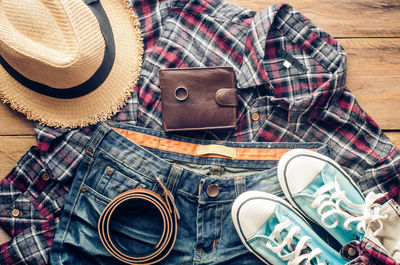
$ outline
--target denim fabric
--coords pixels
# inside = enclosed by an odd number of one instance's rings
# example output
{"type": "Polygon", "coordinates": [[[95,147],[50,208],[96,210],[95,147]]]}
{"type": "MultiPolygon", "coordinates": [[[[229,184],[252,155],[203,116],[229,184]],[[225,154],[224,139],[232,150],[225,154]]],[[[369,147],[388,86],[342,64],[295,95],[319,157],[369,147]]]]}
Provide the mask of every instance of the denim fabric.
{"type": "MultiPolygon", "coordinates": [[[[283,193],[277,180],[276,173],[277,160],[252,161],[218,157],[203,157],[178,153],[173,150],[163,150],[147,148],[138,145],[116,131],[112,127],[134,131],[156,136],[153,140],[164,138],[182,142],[206,145],[217,143],[213,141],[198,140],[169,135],[149,129],[110,123],[100,123],[85,151],[85,156],[76,173],[56,234],[50,257],[51,264],[121,264],[108,253],[101,243],[97,230],[97,225],[100,214],[112,198],[127,190],[142,187],[162,194],[162,190],[154,177],[160,177],[175,197],[175,203],[182,217],[178,221],[178,233],[175,245],[171,253],[160,264],[264,264],[247,251],[237,235],[231,217],[231,206],[236,197],[245,191],[252,190],[264,191],[283,197],[283,193]],[[207,187],[216,183],[220,189],[218,195],[214,197],[207,196],[207,187]]],[[[114,214],[112,226],[113,241],[126,253],[141,255],[150,251],[160,237],[161,229],[161,220],[152,207],[139,201],[114,214]]],[[[266,150],[300,148],[314,149],[322,154],[329,155],[328,147],[320,143],[245,143],[223,142],[225,146],[244,148],[258,148],[266,150]]]]}

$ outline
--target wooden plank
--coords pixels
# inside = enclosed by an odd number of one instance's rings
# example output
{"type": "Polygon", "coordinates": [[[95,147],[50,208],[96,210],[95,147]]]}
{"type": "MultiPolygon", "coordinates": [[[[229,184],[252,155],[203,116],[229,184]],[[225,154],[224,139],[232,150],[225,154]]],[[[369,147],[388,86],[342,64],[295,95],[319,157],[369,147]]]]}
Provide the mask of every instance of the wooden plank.
{"type": "Polygon", "coordinates": [[[400,124],[400,39],[345,39],[339,40],[341,44],[345,49],[348,56],[348,73],[347,86],[356,96],[358,101],[361,106],[377,123],[382,129],[389,130],[400,130],[400,124]]]}
{"type": "Polygon", "coordinates": [[[10,240],[11,238],[0,226],[0,244],[4,242],[6,242],[10,240]]]}
{"type": "Polygon", "coordinates": [[[27,152],[30,147],[36,144],[35,137],[33,136],[0,136],[0,179],[7,175],[23,155],[27,152]]]}
{"type": "Polygon", "coordinates": [[[24,115],[10,109],[8,105],[0,103],[0,135],[33,135],[34,133],[33,126],[33,122],[26,119],[24,115]]]}
{"type": "MultiPolygon", "coordinates": [[[[356,96],[361,106],[378,124],[382,129],[393,130],[400,129],[400,91],[399,87],[400,81],[400,39],[389,38],[377,39],[365,38],[367,39],[343,39],[339,40],[347,52],[348,58],[348,87],[356,96]]],[[[5,104],[0,104],[0,135],[33,135],[32,122],[25,119],[23,115],[10,110],[5,104]]]]}
{"type": "Polygon", "coordinates": [[[396,131],[398,132],[386,132],[386,134],[392,143],[395,144],[397,148],[400,148],[400,131],[396,131]]]}
{"type": "MultiPolygon", "coordinates": [[[[335,1],[329,0],[288,0],[284,2],[289,4],[309,18],[318,26],[335,37],[400,37],[400,1],[396,0],[384,0],[380,1],[372,0],[339,0],[335,1]]],[[[228,0],[228,2],[256,11],[258,11],[277,3],[277,1],[271,0],[228,0]]]]}
{"type": "Polygon", "coordinates": [[[398,130],[400,127],[400,77],[392,78],[367,77],[361,82],[356,81],[352,78],[349,78],[348,86],[352,92],[356,95],[357,100],[362,108],[374,119],[381,129],[390,130],[398,130]],[[376,83],[382,83],[378,87],[376,83]]]}
{"type": "MultiPolygon", "coordinates": [[[[35,136],[0,136],[0,179],[6,176],[19,160],[26,152],[32,145],[35,145],[35,136]]],[[[0,227],[0,244],[8,241],[11,237],[0,227]]]]}
{"type": "MultiPolygon", "coordinates": [[[[26,152],[30,147],[30,146],[35,145],[35,138],[32,136],[0,136],[0,179],[6,176],[9,172],[15,165],[18,161],[26,152]]],[[[388,136],[394,144],[398,147],[400,147],[400,131],[398,132],[393,132],[387,133],[388,136]]],[[[10,238],[4,231],[1,227],[0,229],[0,243],[7,242],[10,238]]]]}
{"type": "MultiPolygon", "coordinates": [[[[0,136],[0,179],[7,175],[10,171],[31,146],[35,144],[35,138],[32,136],[0,136]]],[[[400,131],[395,132],[386,132],[386,134],[392,142],[398,147],[400,147],[400,131]]]]}

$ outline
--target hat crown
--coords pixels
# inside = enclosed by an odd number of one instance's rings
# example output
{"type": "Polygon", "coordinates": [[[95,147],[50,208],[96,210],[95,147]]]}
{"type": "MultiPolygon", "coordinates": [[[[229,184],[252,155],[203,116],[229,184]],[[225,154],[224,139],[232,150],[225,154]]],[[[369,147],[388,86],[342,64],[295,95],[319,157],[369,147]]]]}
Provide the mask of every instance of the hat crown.
{"type": "Polygon", "coordinates": [[[0,5],[0,55],[6,60],[8,64],[25,77],[33,81],[55,88],[68,88],[76,86],[85,82],[94,74],[101,64],[104,54],[105,45],[97,19],[85,3],[81,0],[1,0],[0,5]]]}

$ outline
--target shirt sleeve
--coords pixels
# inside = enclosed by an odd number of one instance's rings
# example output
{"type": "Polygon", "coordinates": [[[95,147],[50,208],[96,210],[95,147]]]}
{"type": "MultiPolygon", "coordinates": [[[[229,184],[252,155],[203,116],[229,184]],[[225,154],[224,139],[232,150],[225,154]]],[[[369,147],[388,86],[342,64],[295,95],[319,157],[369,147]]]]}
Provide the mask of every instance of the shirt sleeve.
{"type": "Polygon", "coordinates": [[[333,156],[339,156],[338,163],[348,169],[354,179],[366,195],[369,191],[380,192],[388,192],[388,198],[398,199],[399,188],[400,164],[400,152],[388,138],[371,117],[361,108],[354,95],[347,88],[330,107],[325,110],[323,115],[312,123],[324,129],[329,129],[330,123],[334,124],[333,128],[336,128],[334,136],[330,141],[333,147],[333,156]],[[340,138],[343,143],[342,147],[338,149],[336,143],[340,138]],[[331,118],[333,113],[336,113],[336,118],[331,118]]]}
{"type": "Polygon", "coordinates": [[[399,194],[400,180],[400,154],[399,150],[388,138],[372,118],[362,108],[351,91],[344,87],[343,89],[334,91],[335,95],[330,98],[329,102],[322,107],[318,105],[321,101],[317,96],[307,108],[292,113],[293,120],[296,121],[294,125],[296,132],[306,132],[311,130],[315,133],[304,133],[302,140],[309,141],[317,141],[324,142],[331,148],[331,157],[346,170],[361,189],[365,195],[372,191],[374,192],[387,193],[387,199],[393,199],[397,201],[399,194]]]}
{"type": "Polygon", "coordinates": [[[42,221],[26,229],[21,233],[11,239],[11,240],[0,245],[0,264],[14,265],[18,264],[41,265],[49,264],[49,254],[59,219],[58,218],[48,221],[42,221]]]}
{"type": "Polygon", "coordinates": [[[0,226],[13,238],[8,242],[0,244],[0,264],[47,264],[50,248],[52,244],[57,225],[64,202],[68,193],[69,184],[58,181],[54,179],[50,172],[40,158],[37,147],[32,147],[19,161],[16,165],[6,177],[0,181],[0,226]]]}

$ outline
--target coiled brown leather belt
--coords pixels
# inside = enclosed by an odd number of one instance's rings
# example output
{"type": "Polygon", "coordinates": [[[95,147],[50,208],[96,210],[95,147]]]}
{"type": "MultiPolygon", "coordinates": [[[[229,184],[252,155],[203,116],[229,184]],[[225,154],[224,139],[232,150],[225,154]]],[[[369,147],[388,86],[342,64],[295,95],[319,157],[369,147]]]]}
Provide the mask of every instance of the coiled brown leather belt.
{"type": "Polygon", "coordinates": [[[175,243],[177,232],[177,219],[179,219],[179,213],[175,205],[173,196],[163,183],[160,178],[156,178],[160,185],[164,191],[164,198],[152,191],[142,188],[132,189],[118,195],[105,207],[99,219],[98,226],[98,232],[102,243],[110,254],[119,260],[127,264],[153,264],[158,262],[165,258],[171,251],[175,243]],[[137,199],[144,200],[154,205],[162,217],[163,223],[163,228],[161,238],[154,248],[154,252],[149,255],[140,257],[135,257],[125,254],[115,246],[111,238],[110,231],[110,219],[117,208],[122,204],[133,199],[137,199]]]}

